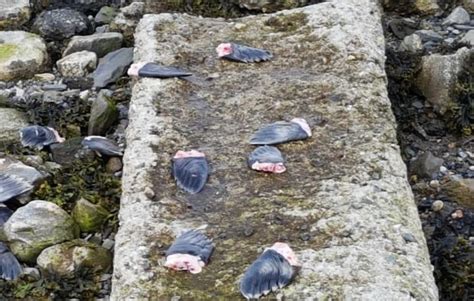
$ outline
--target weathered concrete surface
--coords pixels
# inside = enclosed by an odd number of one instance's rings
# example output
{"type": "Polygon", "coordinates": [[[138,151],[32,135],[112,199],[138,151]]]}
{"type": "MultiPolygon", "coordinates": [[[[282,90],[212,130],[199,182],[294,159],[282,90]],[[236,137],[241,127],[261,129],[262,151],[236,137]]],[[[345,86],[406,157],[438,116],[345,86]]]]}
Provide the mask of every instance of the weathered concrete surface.
{"type": "Polygon", "coordinates": [[[237,283],[245,268],[268,246],[276,241],[287,241],[297,252],[303,265],[300,274],[292,284],[277,295],[287,300],[437,300],[437,293],[425,241],[411,191],[406,178],[406,169],[400,157],[395,134],[395,122],[387,95],[384,67],[384,42],[380,18],[381,11],[374,0],[338,0],[272,15],[251,16],[231,23],[182,15],[145,15],[137,28],[135,61],[153,61],[181,67],[194,72],[195,78],[188,81],[177,80],[140,79],[133,88],[123,174],[123,191],[120,213],[121,226],[116,237],[112,300],[241,300],[237,283]],[[313,137],[307,141],[285,144],[280,147],[287,160],[287,172],[276,176],[257,173],[246,168],[246,157],[254,148],[247,143],[251,134],[263,124],[293,117],[307,117],[313,130],[313,137]],[[216,249],[208,266],[198,275],[167,271],[163,266],[163,253],[181,230],[207,224],[206,233],[215,240],[216,249]],[[178,190],[171,175],[171,159],[176,150],[197,148],[207,154],[212,172],[208,184],[201,193],[191,196],[178,190]],[[228,39],[271,50],[276,57],[271,62],[260,64],[241,64],[216,59],[214,47],[228,39]]]}

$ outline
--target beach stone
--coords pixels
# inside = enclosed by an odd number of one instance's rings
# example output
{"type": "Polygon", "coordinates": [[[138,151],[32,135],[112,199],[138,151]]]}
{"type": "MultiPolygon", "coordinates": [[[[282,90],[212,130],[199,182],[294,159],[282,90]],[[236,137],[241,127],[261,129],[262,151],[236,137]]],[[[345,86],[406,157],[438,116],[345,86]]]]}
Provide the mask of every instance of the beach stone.
{"type": "Polygon", "coordinates": [[[71,240],[79,236],[79,229],[72,218],[62,209],[58,206],[50,202],[39,200],[35,200],[16,210],[14,213],[4,225],[4,230],[10,245],[10,249],[15,256],[22,261],[30,263],[34,263],[37,257],[41,251],[50,246],[64,241],[71,240]]]}
{"type": "Polygon", "coordinates": [[[474,47],[474,28],[473,30],[469,30],[461,40],[461,43],[464,43],[471,46],[472,47],[474,47]]]}
{"type": "Polygon", "coordinates": [[[279,10],[295,8],[301,6],[306,5],[308,1],[306,0],[278,0],[274,1],[264,0],[236,0],[237,4],[242,8],[251,10],[255,10],[265,12],[274,12],[279,10]]]}
{"type": "Polygon", "coordinates": [[[48,40],[62,40],[67,39],[75,35],[88,34],[92,33],[92,26],[86,15],[73,9],[66,8],[64,9],[59,9],[44,11],[38,16],[32,26],[32,30],[48,40]]]}
{"type": "Polygon", "coordinates": [[[0,120],[3,120],[0,124],[0,149],[4,149],[13,143],[18,142],[20,138],[19,133],[20,130],[28,125],[27,119],[24,113],[12,108],[0,108],[0,120]]]}
{"type": "Polygon", "coordinates": [[[0,54],[0,80],[6,81],[24,78],[31,78],[43,68],[47,61],[48,57],[45,43],[40,37],[34,34],[22,31],[0,31],[0,54]]]}
{"type": "Polygon", "coordinates": [[[116,106],[111,99],[112,91],[103,89],[101,90],[92,104],[90,117],[89,122],[88,131],[88,135],[105,135],[113,123],[117,122],[118,115],[119,113],[116,106]]]}
{"type": "Polygon", "coordinates": [[[443,22],[442,24],[445,25],[462,24],[466,24],[470,22],[470,16],[468,12],[461,6],[457,6],[451,13],[443,22]]]}
{"type": "Polygon", "coordinates": [[[441,167],[444,162],[444,160],[433,155],[431,152],[427,151],[419,156],[410,163],[410,168],[413,173],[418,175],[418,176],[427,178],[431,179],[433,175],[439,172],[441,167]]]}
{"type": "Polygon", "coordinates": [[[175,14],[144,15],[136,29],[134,60],[176,66],[199,72],[199,77],[188,80],[141,78],[134,84],[126,133],[119,230],[116,236],[111,300],[207,300],[211,290],[214,299],[241,300],[237,282],[248,265],[257,258],[263,249],[280,240],[289,241],[302,265],[301,271],[291,284],[277,293],[280,300],[397,300],[418,299],[437,300],[438,296],[426,243],[396,136],[396,123],[387,94],[385,67],[385,46],[379,2],[368,0],[343,0],[322,3],[269,15],[257,15],[229,21],[175,14]],[[253,148],[247,143],[251,135],[265,124],[294,117],[307,118],[313,131],[313,138],[278,146],[288,159],[286,172],[278,175],[257,174],[246,167],[245,159],[253,148]],[[163,266],[163,253],[183,230],[212,224],[203,231],[211,237],[219,251],[199,277],[178,276],[163,266]],[[177,150],[202,149],[213,167],[208,182],[200,193],[190,195],[179,189],[170,173],[170,163],[177,150]],[[271,51],[275,57],[269,62],[244,64],[216,58],[215,49],[221,41],[244,40],[246,44],[271,51]],[[257,230],[247,239],[239,230],[245,224],[257,230]],[[413,242],[407,243],[402,236],[404,232],[412,234],[413,242]],[[321,125],[316,116],[324,116],[329,121],[321,125]],[[302,233],[300,225],[308,225],[302,233]]]}
{"type": "Polygon", "coordinates": [[[95,69],[97,64],[97,56],[94,52],[86,51],[80,51],[68,55],[57,61],[56,63],[58,70],[62,75],[66,77],[85,76],[95,69]]]}
{"type": "Polygon", "coordinates": [[[81,51],[85,50],[95,52],[98,58],[100,58],[110,52],[120,48],[122,44],[123,37],[122,34],[114,32],[108,32],[104,33],[96,33],[91,35],[85,36],[74,36],[70,41],[63,54],[63,57],[75,52],[81,51]]]}
{"type": "Polygon", "coordinates": [[[0,0],[0,30],[17,29],[22,25],[28,21],[31,15],[31,12],[29,0],[0,0]]]}
{"type": "Polygon", "coordinates": [[[413,34],[406,36],[403,40],[400,46],[400,49],[404,51],[408,51],[412,53],[417,53],[417,52],[422,50],[423,46],[421,38],[416,34],[413,34]]]}
{"type": "Polygon", "coordinates": [[[104,88],[109,84],[113,83],[126,73],[127,70],[133,60],[133,48],[122,48],[109,53],[101,59],[93,76],[94,80],[94,87],[100,88],[104,88]]]}
{"type": "Polygon", "coordinates": [[[103,6],[99,11],[95,17],[95,23],[100,25],[107,24],[111,23],[116,15],[118,14],[118,10],[116,8],[108,6],[103,6]]]}
{"type": "Polygon", "coordinates": [[[83,198],[80,198],[76,203],[75,207],[73,208],[72,215],[76,222],[79,226],[82,232],[91,232],[98,231],[105,221],[109,215],[109,213],[106,209],[99,205],[94,204],[83,198]]]}

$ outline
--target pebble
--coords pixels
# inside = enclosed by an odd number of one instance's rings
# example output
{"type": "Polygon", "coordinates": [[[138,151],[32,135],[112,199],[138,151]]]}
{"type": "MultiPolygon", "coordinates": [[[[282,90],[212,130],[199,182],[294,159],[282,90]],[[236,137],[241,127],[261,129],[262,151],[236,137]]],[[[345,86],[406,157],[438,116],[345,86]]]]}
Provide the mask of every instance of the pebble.
{"type": "Polygon", "coordinates": [[[440,200],[437,200],[433,202],[432,207],[431,206],[432,211],[437,212],[441,211],[444,206],[444,202],[440,200]]]}
{"type": "Polygon", "coordinates": [[[63,91],[67,90],[67,86],[64,84],[46,84],[42,86],[42,89],[45,91],[63,91]]]}
{"type": "Polygon", "coordinates": [[[409,233],[403,233],[402,235],[403,239],[407,242],[416,242],[416,239],[413,234],[409,233]]]}
{"type": "Polygon", "coordinates": [[[431,186],[429,187],[435,188],[439,188],[440,186],[440,184],[438,180],[432,180],[429,185],[431,186]]]}
{"type": "Polygon", "coordinates": [[[54,81],[55,79],[55,75],[50,73],[42,73],[40,74],[35,74],[34,77],[35,80],[44,81],[48,82],[49,81],[54,81]]]}
{"type": "Polygon", "coordinates": [[[25,267],[23,270],[23,275],[27,275],[26,276],[35,280],[39,280],[41,279],[41,275],[39,270],[36,268],[25,267]]]}
{"type": "Polygon", "coordinates": [[[102,246],[103,247],[106,249],[111,250],[114,248],[115,241],[111,239],[108,238],[103,241],[102,246]]]}
{"type": "Polygon", "coordinates": [[[448,170],[445,166],[441,166],[440,168],[440,172],[444,174],[448,172],[448,170]]]}

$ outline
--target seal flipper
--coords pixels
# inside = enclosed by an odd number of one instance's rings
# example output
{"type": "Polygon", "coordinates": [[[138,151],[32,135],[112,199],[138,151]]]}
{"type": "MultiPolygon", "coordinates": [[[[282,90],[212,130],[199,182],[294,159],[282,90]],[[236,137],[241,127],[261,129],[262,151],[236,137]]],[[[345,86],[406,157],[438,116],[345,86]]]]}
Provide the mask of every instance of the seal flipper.
{"type": "Polygon", "coordinates": [[[97,152],[103,155],[112,156],[122,156],[123,152],[121,148],[116,145],[113,141],[105,137],[99,136],[87,136],[82,140],[81,144],[85,147],[97,152]]]}
{"type": "Polygon", "coordinates": [[[26,147],[32,147],[36,148],[40,150],[45,146],[56,143],[60,143],[64,142],[64,138],[60,137],[58,133],[54,128],[46,127],[35,125],[29,126],[20,130],[20,136],[21,144],[26,147]]]}
{"type": "Polygon", "coordinates": [[[301,140],[306,139],[312,135],[307,125],[306,121],[303,120],[305,124],[302,127],[301,121],[297,122],[291,122],[281,121],[269,124],[260,129],[252,136],[250,140],[250,144],[255,145],[270,145],[283,143],[296,140],[301,140]]]}
{"type": "Polygon", "coordinates": [[[181,157],[177,154],[173,159],[173,174],[176,180],[178,186],[189,193],[194,194],[200,192],[206,184],[209,173],[209,170],[206,158],[205,159],[204,154],[195,157],[192,150],[188,156],[185,151],[180,153],[186,154],[181,157]]]}
{"type": "Polygon", "coordinates": [[[138,71],[138,76],[142,77],[161,78],[184,77],[193,75],[192,73],[182,70],[178,68],[160,65],[155,63],[148,63],[141,67],[138,71]]]}
{"type": "Polygon", "coordinates": [[[219,57],[238,62],[249,63],[266,61],[270,60],[273,56],[269,51],[263,49],[255,48],[247,46],[234,43],[224,43],[219,45],[216,49],[219,57]],[[227,50],[230,49],[230,51],[227,50]]]}
{"type": "Polygon", "coordinates": [[[4,243],[0,242],[0,278],[7,280],[13,280],[17,278],[22,272],[22,268],[16,257],[13,255],[4,243]]]}
{"type": "Polygon", "coordinates": [[[191,230],[186,232],[179,236],[166,252],[166,256],[174,254],[187,254],[195,256],[199,256],[202,261],[207,264],[214,249],[213,242],[198,230],[191,230]]]}
{"type": "Polygon", "coordinates": [[[33,189],[33,186],[21,178],[11,175],[3,173],[0,173],[0,202],[3,202],[20,195],[33,189]]]}

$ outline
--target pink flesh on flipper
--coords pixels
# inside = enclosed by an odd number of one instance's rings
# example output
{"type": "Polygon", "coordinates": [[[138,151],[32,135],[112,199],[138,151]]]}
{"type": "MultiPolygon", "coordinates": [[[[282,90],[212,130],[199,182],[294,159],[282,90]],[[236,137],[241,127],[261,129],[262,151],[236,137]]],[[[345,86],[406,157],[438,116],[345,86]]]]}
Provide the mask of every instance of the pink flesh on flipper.
{"type": "Polygon", "coordinates": [[[178,151],[173,158],[176,159],[182,158],[197,157],[205,157],[205,154],[196,150],[192,150],[190,151],[178,151]]]}
{"type": "Polygon", "coordinates": [[[131,65],[128,70],[127,73],[129,76],[133,76],[138,77],[139,74],[138,73],[141,68],[148,63],[142,62],[139,63],[136,63],[131,65]]]}
{"type": "Polygon", "coordinates": [[[49,129],[54,133],[55,137],[58,142],[59,143],[63,143],[65,140],[65,138],[62,138],[56,130],[52,128],[48,127],[48,129],[49,129]]]}
{"type": "Polygon", "coordinates": [[[310,137],[312,136],[312,132],[306,120],[302,118],[295,118],[291,120],[291,122],[299,124],[301,127],[308,135],[310,137]]]}
{"type": "Polygon", "coordinates": [[[293,251],[289,246],[289,245],[285,243],[277,242],[271,247],[264,250],[270,249],[276,251],[286,259],[287,259],[291,266],[299,266],[299,263],[295,253],[293,251]]]}
{"type": "Polygon", "coordinates": [[[232,47],[231,43],[221,43],[216,49],[216,51],[218,55],[218,57],[222,57],[231,54],[233,50],[232,51],[232,47]]]}
{"type": "Polygon", "coordinates": [[[253,163],[251,167],[255,170],[273,173],[282,173],[286,171],[286,167],[282,164],[284,163],[261,163],[257,161],[258,162],[253,163]]]}
{"type": "Polygon", "coordinates": [[[194,274],[200,273],[205,264],[200,258],[200,257],[187,254],[181,254],[177,253],[179,254],[174,254],[167,256],[165,266],[171,269],[179,271],[188,271],[194,274]]]}

